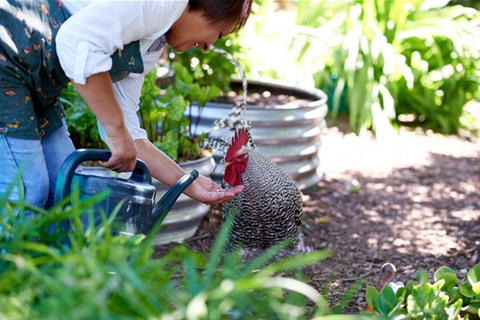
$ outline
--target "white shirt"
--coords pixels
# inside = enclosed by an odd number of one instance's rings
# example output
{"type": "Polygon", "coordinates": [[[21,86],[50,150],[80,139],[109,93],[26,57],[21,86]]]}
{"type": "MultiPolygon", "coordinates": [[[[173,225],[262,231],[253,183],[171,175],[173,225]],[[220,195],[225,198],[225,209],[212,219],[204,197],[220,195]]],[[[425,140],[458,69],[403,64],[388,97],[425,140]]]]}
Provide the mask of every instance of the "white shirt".
{"type": "Polygon", "coordinates": [[[141,128],[137,114],[139,101],[144,75],[152,70],[159,58],[161,50],[155,51],[148,50],[156,40],[166,33],[183,12],[189,0],[61,0],[65,7],[73,15],[61,26],[56,39],[57,53],[63,70],[67,76],[77,83],[84,84],[89,76],[110,70],[112,66],[111,56],[116,50],[133,41],[140,40],[140,49],[144,65],[144,72],[140,74],[131,73],[128,77],[113,84],[115,94],[124,114],[125,122],[129,132],[133,139],[146,139],[148,134],[141,128]]]}

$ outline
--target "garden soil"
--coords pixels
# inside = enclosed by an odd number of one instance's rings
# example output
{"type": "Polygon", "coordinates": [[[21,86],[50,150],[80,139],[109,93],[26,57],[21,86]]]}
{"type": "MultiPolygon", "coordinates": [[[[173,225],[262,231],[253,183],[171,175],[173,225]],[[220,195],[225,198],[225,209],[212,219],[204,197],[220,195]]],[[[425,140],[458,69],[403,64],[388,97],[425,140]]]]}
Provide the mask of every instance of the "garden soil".
{"type": "MultiPolygon", "coordinates": [[[[382,265],[388,262],[396,266],[397,272],[393,280],[404,282],[417,279],[417,272],[424,269],[432,280],[435,269],[445,265],[456,271],[459,278],[463,278],[468,270],[480,261],[480,143],[477,136],[466,131],[457,136],[446,136],[415,129],[401,128],[397,137],[376,139],[370,134],[358,136],[346,130],[347,126],[340,121],[323,129],[320,154],[323,177],[316,186],[304,191],[304,217],[301,228],[306,244],[315,250],[331,250],[332,256],[304,269],[305,281],[318,290],[326,293],[332,306],[338,304],[352,286],[359,280],[365,279],[366,283],[356,290],[342,312],[350,315],[366,309],[365,294],[366,284],[374,285],[382,265]]],[[[217,206],[206,216],[195,236],[184,243],[196,251],[209,251],[222,221],[220,211],[217,206]]],[[[158,248],[157,253],[169,248],[158,248]]]]}

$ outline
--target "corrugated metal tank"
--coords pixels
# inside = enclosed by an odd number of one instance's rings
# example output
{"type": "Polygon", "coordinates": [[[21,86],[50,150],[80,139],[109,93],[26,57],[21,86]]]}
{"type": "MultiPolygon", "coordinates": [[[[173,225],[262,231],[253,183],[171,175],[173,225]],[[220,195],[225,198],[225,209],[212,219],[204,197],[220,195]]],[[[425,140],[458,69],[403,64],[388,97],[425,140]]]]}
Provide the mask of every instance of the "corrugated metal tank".
{"type": "MultiPolygon", "coordinates": [[[[251,134],[258,149],[282,167],[294,180],[301,190],[314,186],[321,178],[319,150],[321,146],[321,131],[326,126],[325,117],[328,111],[326,94],[319,90],[305,90],[278,83],[254,81],[248,81],[248,94],[255,93],[262,94],[266,91],[273,95],[288,95],[297,99],[282,105],[268,105],[264,106],[252,105],[247,106],[247,119],[252,122],[251,134]],[[301,105],[296,101],[302,101],[301,105]]],[[[211,131],[214,120],[227,118],[232,109],[232,104],[214,103],[210,102],[203,108],[200,120],[196,129],[197,134],[211,131]]],[[[232,132],[225,129],[221,129],[210,132],[209,137],[232,136],[232,132]]],[[[223,166],[217,166],[212,178],[218,182],[222,177],[223,166]]],[[[239,81],[232,81],[231,86],[233,90],[240,90],[241,86],[239,81]]],[[[194,124],[197,117],[196,108],[192,108],[194,124]]],[[[217,163],[221,156],[213,154],[217,163]]]]}

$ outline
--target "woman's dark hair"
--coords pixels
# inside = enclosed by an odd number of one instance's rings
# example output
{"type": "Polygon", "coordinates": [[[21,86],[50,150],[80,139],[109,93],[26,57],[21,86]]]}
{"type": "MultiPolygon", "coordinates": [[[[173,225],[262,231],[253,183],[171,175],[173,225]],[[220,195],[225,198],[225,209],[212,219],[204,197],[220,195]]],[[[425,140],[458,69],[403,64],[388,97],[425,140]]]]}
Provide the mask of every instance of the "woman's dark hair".
{"type": "Polygon", "coordinates": [[[250,14],[252,3],[253,0],[189,0],[189,7],[190,11],[205,10],[205,17],[213,24],[223,21],[231,21],[235,23],[232,33],[241,29],[245,24],[250,14]]]}

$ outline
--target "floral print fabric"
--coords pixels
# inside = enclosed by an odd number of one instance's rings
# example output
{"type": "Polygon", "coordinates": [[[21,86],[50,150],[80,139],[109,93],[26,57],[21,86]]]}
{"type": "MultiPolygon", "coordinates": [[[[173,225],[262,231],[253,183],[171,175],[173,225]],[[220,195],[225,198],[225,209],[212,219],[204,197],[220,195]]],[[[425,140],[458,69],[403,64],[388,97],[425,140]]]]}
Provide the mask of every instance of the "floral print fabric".
{"type": "MultiPolygon", "coordinates": [[[[23,139],[39,139],[62,126],[62,120],[64,113],[59,97],[60,93],[67,84],[69,80],[65,75],[61,67],[56,53],[55,38],[60,27],[70,16],[59,0],[0,0],[0,70],[0,134],[23,139]]],[[[135,41],[125,46],[122,50],[118,50],[111,56],[113,64],[110,74],[112,81],[118,81],[128,76],[130,72],[139,73],[143,72],[143,63],[140,53],[139,42],[135,41]]]]}

